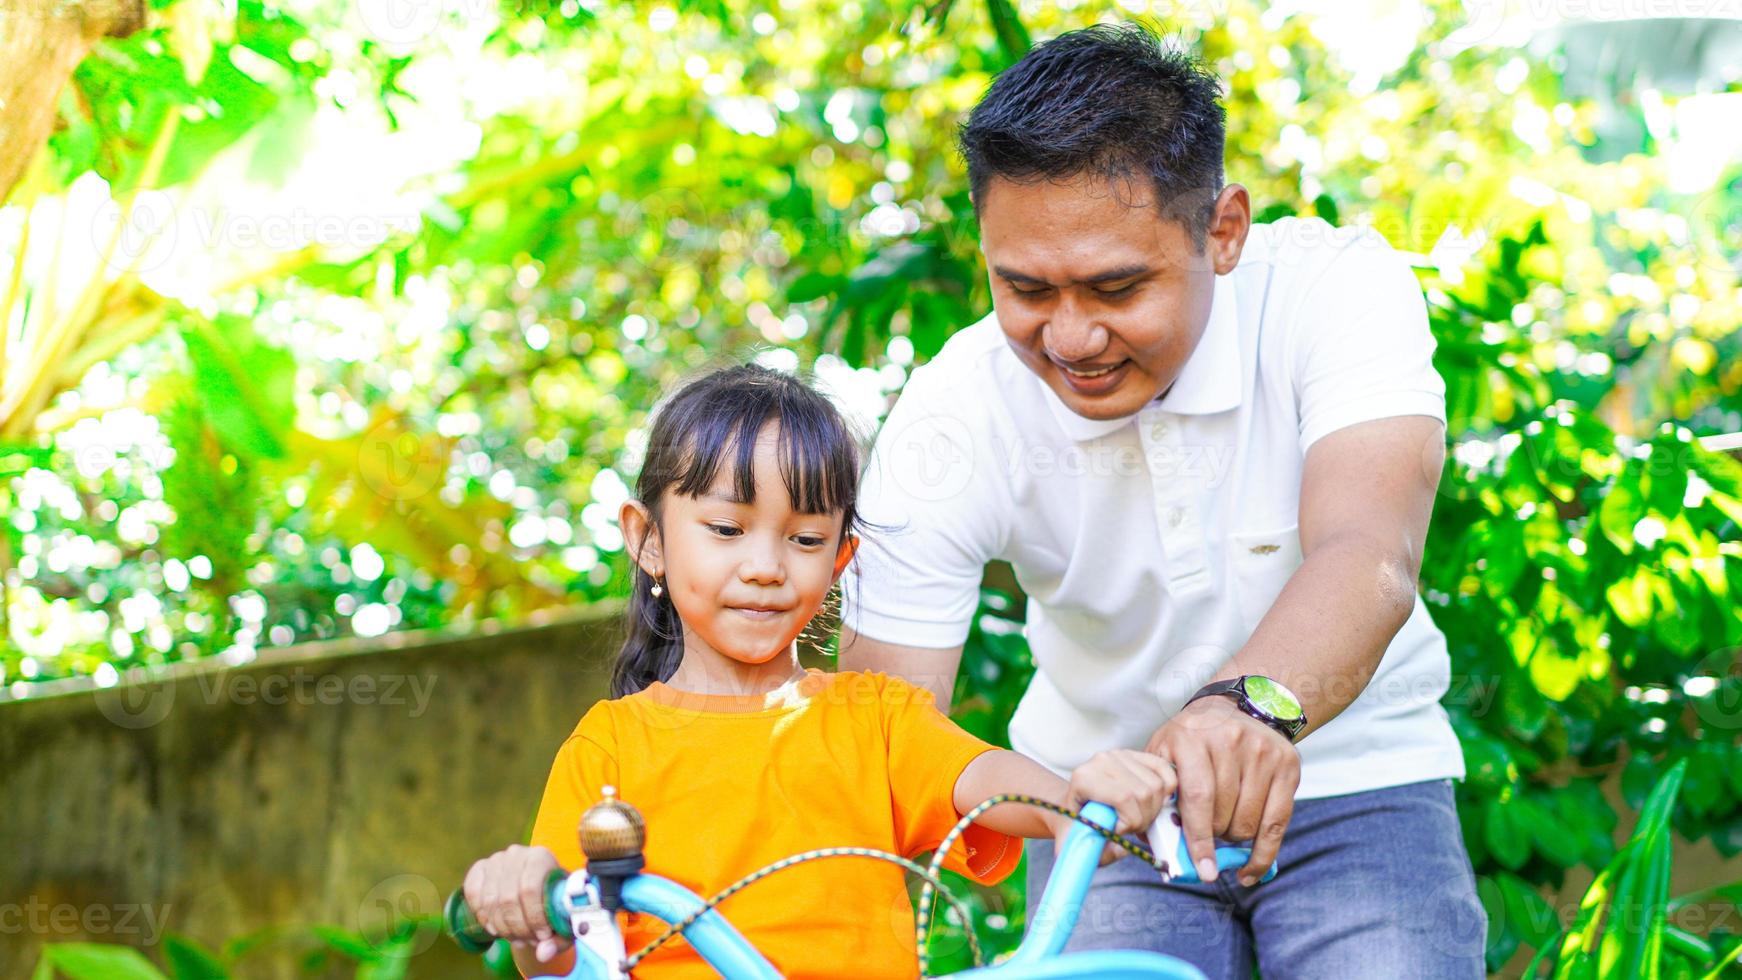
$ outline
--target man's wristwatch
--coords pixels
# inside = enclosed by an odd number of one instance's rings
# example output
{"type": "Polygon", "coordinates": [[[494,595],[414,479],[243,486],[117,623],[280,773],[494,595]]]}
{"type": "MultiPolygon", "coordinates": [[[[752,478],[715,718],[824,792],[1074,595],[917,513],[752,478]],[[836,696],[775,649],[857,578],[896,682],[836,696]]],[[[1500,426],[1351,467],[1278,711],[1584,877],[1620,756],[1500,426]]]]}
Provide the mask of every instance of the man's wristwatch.
{"type": "Polygon", "coordinates": [[[1308,723],[1299,699],[1281,683],[1261,675],[1245,675],[1232,679],[1213,682],[1203,687],[1187,701],[1187,705],[1203,697],[1218,695],[1230,697],[1245,712],[1279,732],[1292,743],[1308,723]]]}

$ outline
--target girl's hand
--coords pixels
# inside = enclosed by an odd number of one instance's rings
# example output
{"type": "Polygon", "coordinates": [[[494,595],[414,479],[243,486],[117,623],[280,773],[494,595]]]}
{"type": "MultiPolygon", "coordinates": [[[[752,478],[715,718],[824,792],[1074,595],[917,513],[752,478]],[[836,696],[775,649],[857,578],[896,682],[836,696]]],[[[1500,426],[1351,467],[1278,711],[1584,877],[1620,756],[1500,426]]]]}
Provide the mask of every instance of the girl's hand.
{"type": "Polygon", "coordinates": [[[551,871],[560,867],[553,853],[545,848],[515,844],[473,864],[465,876],[463,887],[465,899],[480,923],[494,936],[509,940],[517,947],[524,948],[536,943],[535,955],[541,964],[560,954],[572,944],[553,932],[545,913],[545,884],[551,871]]]}
{"type": "MultiPolygon", "coordinates": [[[[1177,778],[1172,766],[1164,760],[1145,751],[1116,749],[1098,753],[1072,772],[1066,804],[1074,810],[1091,801],[1101,802],[1113,807],[1118,815],[1116,830],[1119,834],[1147,831],[1166,802],[1177,789],[1177,778]]],[[[1100,863],[1106,865],[1124,855],[1124,851],[1109,842],[1105,847],[1100,863]]],[[[1062,831],[1057,839],[1061,846],[1065,835],[1062,831]]]]}

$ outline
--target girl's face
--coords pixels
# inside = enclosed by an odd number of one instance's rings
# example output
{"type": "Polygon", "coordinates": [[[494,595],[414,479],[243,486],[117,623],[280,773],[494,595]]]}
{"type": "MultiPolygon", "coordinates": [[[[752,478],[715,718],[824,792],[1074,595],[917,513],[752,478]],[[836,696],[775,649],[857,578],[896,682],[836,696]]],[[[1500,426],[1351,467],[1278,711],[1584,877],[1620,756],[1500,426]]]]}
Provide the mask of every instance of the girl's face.
{"type": "MultiPolygon", "coordinates": [[[[760,430],[753,455],[754,502],[736,501],[729,466],[722,466],[712,488],[697,498],[670,493],[663,499],[661,529],[647,529],[639,554],[642,567],[662,581],[684,625],[686,657],[715,655],[748,665],[763,665],[792,650],[793,641],[815,615],[852,552],[842,537],[842,513],[806,514],[794,511],[780,471],[777,452],[778,427],[772,421],[760,430]]],[[[635,523],[646,529],[645,510],[630,514],[642,505],[633,501],[625,505],[624,526],[632,546],[637,539],[635,523]]]]}

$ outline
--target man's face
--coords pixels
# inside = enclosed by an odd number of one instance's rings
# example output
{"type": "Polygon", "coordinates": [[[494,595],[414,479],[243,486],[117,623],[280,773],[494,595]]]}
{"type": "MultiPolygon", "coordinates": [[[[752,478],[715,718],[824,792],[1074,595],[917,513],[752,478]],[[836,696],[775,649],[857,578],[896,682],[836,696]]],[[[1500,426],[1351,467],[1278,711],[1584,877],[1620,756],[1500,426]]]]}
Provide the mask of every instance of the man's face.
{"type": "Polygon", "coordinates": [[[1094,419],[1125,418],[1168,390],[1195,349],[1209,319],[1215,276],[1234,269],[1250,222],[1247,194],[1239,185],[1227,185],[1218,199],[1205,249],[1197,249],[1187,228],[1160,215],[1147,180],[1114,185],[1103,177],[1081,176],[1068,181],[1013,182],[994,177],[977,203],[983,252],[987,260],[996,315],[1014,353],[1077,415],[1094,419]]]}

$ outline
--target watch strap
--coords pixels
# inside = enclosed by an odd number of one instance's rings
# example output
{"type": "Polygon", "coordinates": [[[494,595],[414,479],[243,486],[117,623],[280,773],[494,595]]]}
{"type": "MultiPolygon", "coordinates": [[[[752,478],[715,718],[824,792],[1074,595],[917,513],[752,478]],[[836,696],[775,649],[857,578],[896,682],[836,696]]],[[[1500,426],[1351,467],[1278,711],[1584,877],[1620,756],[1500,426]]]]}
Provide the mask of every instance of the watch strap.
{"type": "Polygon", "coordinates": [[[1231,698],[1245,713],[1275,730],[1292,744],[1307,724],[1304,713],[1298,718],[1288,721],[1278,718],[1258,707],[1251,699],[1245,689],[1246,674],[1236,678],[1214,681],[1199,689],[1186,703],[1188,705],[1203,697],[1214,696],[1225,696],[1231,698]]]}

